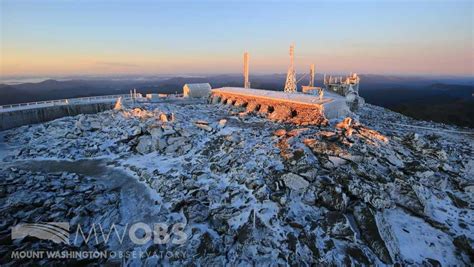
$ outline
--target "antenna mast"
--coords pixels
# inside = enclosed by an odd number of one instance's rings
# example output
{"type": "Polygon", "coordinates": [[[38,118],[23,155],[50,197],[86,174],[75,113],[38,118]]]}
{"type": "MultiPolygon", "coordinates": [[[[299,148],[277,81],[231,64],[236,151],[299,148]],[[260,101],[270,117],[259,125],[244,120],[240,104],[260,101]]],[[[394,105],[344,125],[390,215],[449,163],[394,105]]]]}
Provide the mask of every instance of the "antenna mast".
{"type": "Polygon", "coordinates": [[[315,66],[316,65],[312,64],[310,66],[310,72],[309,85],[307,86],[311,87],[314,87],[315,71],[315,66]]]}
{"type": "Polygon", "coordinates": [[[293,93],[297,91],[296,78],[296,74],[294,66],[294,47],[293,43],[290,47],[289,54],[290,52],[290,65],[288,69],[287,77],[285,85],[284,91],[289,93],[293,93]]]}
{"type": "Polygon", "coordinates": [[[249,73],[249,56],[248,52],[244,52],[244,67],[243,71],[244,81],[244,88],[250,88],[249,73]]]}

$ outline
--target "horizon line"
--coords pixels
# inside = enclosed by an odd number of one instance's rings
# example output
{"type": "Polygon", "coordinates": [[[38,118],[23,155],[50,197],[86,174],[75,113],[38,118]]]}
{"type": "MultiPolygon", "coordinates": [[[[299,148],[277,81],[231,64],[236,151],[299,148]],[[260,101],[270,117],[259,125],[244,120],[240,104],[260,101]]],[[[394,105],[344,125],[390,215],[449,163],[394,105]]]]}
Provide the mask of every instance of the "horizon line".
{"type": "MultiPolygon", "coordinates": [[[[205,73],[159,73],[155,74],[147,73],[143,74],[127,73],[107,74],[103,73],[93,74],[44,74],[46,75],[38,74],[22,74],[4,75],[0,74],[0,80],[9,79],[19,79],[38,78],[51,79],[96,78],[126,77],[137,77],[150,78],[154,77],[171,78],[189,76],[196,76],[195,78],[201,77],[222,76],[228,75],[231,76],[243,76],[243,74],[234,72],[224,73],[216,73],[209,72],[205,73]]],[[[474,74],[448,74],[416,73],[372,73],[368,72],[366,73],[352,72],[361,75],[393,76],[410,77],[445,77],[474,78],[474,74]]],[[[333,72],[318,72],[314,75],[347,75],[351,72],[335,71],[333,72]]],[[[250,76],[279,75],[286,75],[286,72],[263,72],[259,73],[250,74],[250,76]]],[[[305,75],[308,73],[302,72],[297,72],[298,75],[305,75]]]]}

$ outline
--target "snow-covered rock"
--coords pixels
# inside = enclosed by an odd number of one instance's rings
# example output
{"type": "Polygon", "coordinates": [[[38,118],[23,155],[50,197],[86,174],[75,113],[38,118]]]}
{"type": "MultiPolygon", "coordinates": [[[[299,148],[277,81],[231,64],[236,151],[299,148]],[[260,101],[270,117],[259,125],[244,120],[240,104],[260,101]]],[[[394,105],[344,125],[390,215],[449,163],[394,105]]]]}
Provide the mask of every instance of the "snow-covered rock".
{"type": "Polygon", "coordinates": [[[139,139],[138,144],[136,148],[137,152],[144,154],[152,152],[154,149],[153,139],[149,136],[141,136],[139,139]]]}
{"type": "Polygon", "coordinates": [[[283,181],[284,181],[286,186],[291,189],[297,191],[301,191],[305,189],[309,186],[309,184],[305,179],[298,175],[291,173],[287,173],[282,176],[283,181]]]}
{"type": "MultiPolygon", "coordinates": [[[[165,103],[138,103],[132,110],[125,105],[119,110],[63,118],[42,124],[24,126],[4,132],[5,144],[3,164],[14,167],[21,162],[48,159],[68,159],[81,167],[81,160],[99,158],[118,169],[133,174],[146,188],[138,193],[144,198],[155,195],[157,209],[151,214],[142,206],[132,208],[158,222],[184,222],[189,239],[181,246],[147,244],[142,247],[149,251],[183,251],[194,258],[168,258],[170,265],[377,265],[472,265],[472,250],[474,238],[473,136],[455,133],[464,129],[428,122],[417,121],[379,107],[367,104],[359,109],[356,117],[335,121],[326,126],[300,126],[268,120],[255,113],[257,103],[250,103],[245,107],[207,104],[205,100],[176,100],[165,103]]],[[[86,220],[76,212],[103,213],[104,221],[127,215],[116,207],[106,213],[98,207],[119,201],[113,192],[83,185],[81,177],[67,174],[53,179],[44,173],[24,173],[20,167],[1,171],[0,199],[10,198],[32,209],[27,211],[6,201],[0,202],[15,218],[7,220],[36,220],[69,218],[75,222],[86,220]],[[91,194],[91,204],[84,204],[75,194],[91,194]],[[60,204],[62,197],[65,202],[69,198],[78,210],[60,204]],[[55,207],[46,213],[42,207],[55,207]],[[49,203],[40,203],[37,198],[49,203]]],[[[128,265],[143,265],[149,258],[127,259],[128,265]]],[[[0,235],[7,232],[8,224],[0,224],[0,235]]],[[[287,116],[286,110],[276,108],[277,116],[287,116]]]]}

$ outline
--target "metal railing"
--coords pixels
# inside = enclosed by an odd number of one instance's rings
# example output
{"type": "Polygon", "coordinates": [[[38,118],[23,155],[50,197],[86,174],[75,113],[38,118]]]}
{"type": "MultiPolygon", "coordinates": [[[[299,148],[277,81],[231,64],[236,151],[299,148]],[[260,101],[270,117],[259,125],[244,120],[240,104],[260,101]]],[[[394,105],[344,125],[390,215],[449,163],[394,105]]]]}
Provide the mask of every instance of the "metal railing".
{"type": "Polygon", "coordinates": [[[120,94],[116,95],[108,95],[100,96],[84,97],[65,99],[56,100],[42,101],[31,102],[6,105],[0,105],[0,111],[5,111],[19,109],[25,109],[39,107],[45,107],[63,105],[82,103],[96,102],[100,102],[106,100],[115,100],[121,97],[124,99],[129,99],[132,97],[128,94],[120,94]]]}

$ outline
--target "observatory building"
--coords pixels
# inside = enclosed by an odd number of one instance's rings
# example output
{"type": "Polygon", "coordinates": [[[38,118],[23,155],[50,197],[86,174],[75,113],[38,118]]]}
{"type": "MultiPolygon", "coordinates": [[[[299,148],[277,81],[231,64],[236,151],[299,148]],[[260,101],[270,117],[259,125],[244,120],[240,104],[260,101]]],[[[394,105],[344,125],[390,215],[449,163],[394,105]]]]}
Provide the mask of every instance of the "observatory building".
{"type": "Polygon", "coordinates": [[[195,83],[193,84],[185,84],[183,88],[183,96],[193,98],[208,97],[211,91],[211,85],[208,83],[195,83]]]}
{"type": "Polygon", "coordinates": [[[351,74],[345,77],[344,79],[341,75],[341,77],[324,76],[324,84],[326,88],[328,91],[332,91],[344,96],[351,92],[354,92],[358,94],[359,88],[359,84],[360,80],[359,76],[355,73],[351,73],[351,74]]]}
{"type": "Polygon", "coordinates": [[[356,110],[365,103],[365,100],[359,96],[359,86],[360,78],[356,73],[352,73],[344,78],[342,76],[333,78],[335,77],[329,76],[324,75],[324,85],[327,92],[333,92],[345,97],[349,106],[352,111],[356,110]]]}

